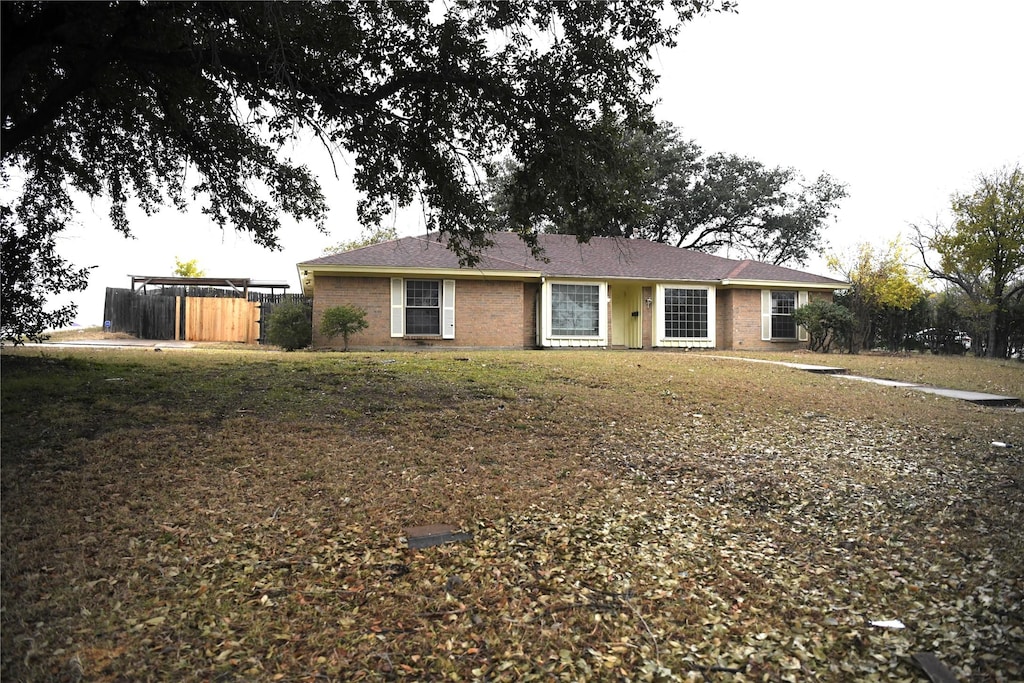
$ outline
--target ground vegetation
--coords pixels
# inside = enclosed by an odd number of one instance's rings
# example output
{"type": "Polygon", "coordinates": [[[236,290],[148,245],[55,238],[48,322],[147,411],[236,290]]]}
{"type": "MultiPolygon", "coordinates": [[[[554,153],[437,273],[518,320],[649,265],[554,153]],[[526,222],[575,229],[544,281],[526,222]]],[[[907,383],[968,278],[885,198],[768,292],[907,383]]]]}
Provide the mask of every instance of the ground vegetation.
{"type": "MultiPolygon", "coordinates": [[[[1007,682],[1024,676],[1020,559],[1024,554],[1024,498],[1020,477],[1024,424],[1016,413],[895,389],[695,353],[394,353],[88,352],[30,349],[4,354],[2,408],[2,677],[6,680],[396,679],[789,681],[922,680],[909,655],[933,651],[961,680],[1007,682]],[[467,542],[409,550],[406,528],[448,522],[473,535],[467,542]],[[901,620],[904,630],[871,626],[874,620],[901,620]]],[[[1020,365],[1007,361],[865,354],[841,358],[962,388],[1024,386],[1020,365]]]]}

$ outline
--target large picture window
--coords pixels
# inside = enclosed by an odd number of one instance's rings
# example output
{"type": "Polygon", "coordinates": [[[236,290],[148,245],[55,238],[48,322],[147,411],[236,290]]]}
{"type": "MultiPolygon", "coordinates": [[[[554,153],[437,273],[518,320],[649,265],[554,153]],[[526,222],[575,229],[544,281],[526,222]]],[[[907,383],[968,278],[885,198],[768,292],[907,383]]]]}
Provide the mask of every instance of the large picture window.
{"type": "Polygon", "coordinates": [[[664,292],[664,334],[666,338],[697,338],[702,339],[708,337],[708,289],[698,289],[672,288],[665,287],[664,292]]]}
{"type": "Polygon", "coordinates": [[[797,293],[793,291],[771,291],[771,338],[776,339],[797,339],[797,326],[793,317],[794,312],[797,306],[797,293]]]}
{"type": "Polygon", "coordinates": [[[410,335],[441,335],[441,315],[440,282],[435,280],[406,280],[405,305],[405,334],[410,335]]]}
{"type": "Polygon", "coordinates": [[[551,284],[551,334],[555,336],[598,336],[600,321],[600,289],[599,285],[583,284],[551,284]]]}

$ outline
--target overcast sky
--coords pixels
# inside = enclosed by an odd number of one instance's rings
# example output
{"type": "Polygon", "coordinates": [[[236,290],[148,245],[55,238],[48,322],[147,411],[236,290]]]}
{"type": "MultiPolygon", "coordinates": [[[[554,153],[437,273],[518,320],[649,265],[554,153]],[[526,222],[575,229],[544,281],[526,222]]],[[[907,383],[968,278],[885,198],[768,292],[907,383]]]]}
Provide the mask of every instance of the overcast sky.
{"type": "MultiPolygon", "coordinates": [[[[907,224],[945,219],[951,193],[970,189],[977,174],[1024,162],[1024,41],[1024,0],[860,0],[852,3],[827,0],[740,0],[739,12],[700,18],[684,27],[679,47],[656,55],[655,66],[662,74],[658,118],[672,122],[709,152],[730,152],[754,158],[768,165],[793,167],[810,181],[824,171],[848,185],[849,193],[826,236],[833,250],[843,251],[862,241],[880,244],[907,229],[907,224]]],[[[126,240],[109,229],[104,204],[85,205],[76,225],[61,241],[61,252],[79,266],[95,266],[88,291],[69,297],[79,304],[79,324],[101,325],[105,287],[129,287],[129,275],[170,275],[177,257],[197,260],[210,276],[287,280],[298,291],[296,263],[320,256],[325,246],[358,237],[362,229],[355,221],[355,198],[342,160],[340,180],[333,178],[323,153],[313,146],[298,151],[320,174],[331,208],[328,236],[307,224],[289,225],[281,235],[282,251],[270,252],[254,245],[245,235],[219,231],[197,212],[183,215],[168,209],[153,217],[132,213],[135,240],[126,240]]],[[[397,227],[400,235],[421,233],[422,226],[412,220],[397,227]]],[[[823,259],[811,263],[807,270],[827,275],[823,259]]]]}

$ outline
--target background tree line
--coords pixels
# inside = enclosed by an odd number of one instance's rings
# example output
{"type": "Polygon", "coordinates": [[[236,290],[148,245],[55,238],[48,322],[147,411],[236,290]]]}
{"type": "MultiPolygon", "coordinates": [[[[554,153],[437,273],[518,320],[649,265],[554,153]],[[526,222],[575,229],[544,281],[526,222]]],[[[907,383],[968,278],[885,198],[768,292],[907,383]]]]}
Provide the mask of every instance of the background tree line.
{"type": "Polygon", "coordinates": [[[811,331],[812,343],[819,351],[836,348],[850,352],[879,348],[892,351],[929,350],[938,353],[966,353],[995,358],[1024,357],[1024,173],[1018,166],[979,176],[974,189],[951,197],[951,222],[914,226],[911,244],[921,262],[915,266],[906,246],[896,239],[881,249],[863,243],[851,254],[831,257],[830,266],[852,284],[849,290],[836,296],[834,304],[819,304],[800,312],[801,322],[811,331]],[[927,289],[928,280],[941,287],[936,291],[927,289]]]}

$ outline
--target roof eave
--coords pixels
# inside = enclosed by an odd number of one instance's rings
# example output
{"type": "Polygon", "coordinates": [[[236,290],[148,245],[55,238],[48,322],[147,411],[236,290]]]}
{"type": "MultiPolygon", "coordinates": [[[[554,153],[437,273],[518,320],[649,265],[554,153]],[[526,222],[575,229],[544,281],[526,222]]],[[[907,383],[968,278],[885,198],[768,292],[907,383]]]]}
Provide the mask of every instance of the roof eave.
{"type": "Polygon", "coordinates": [[[783,288],[823,290],[833,291],[850,289],[851,284],[842,281],[828,282],[810,282],[791,280],[769,280],[747,279],[727,279],[720,280],[721,286],[726,287],[759,288],[783,288]]]}

